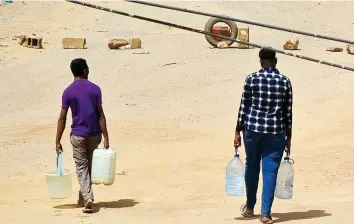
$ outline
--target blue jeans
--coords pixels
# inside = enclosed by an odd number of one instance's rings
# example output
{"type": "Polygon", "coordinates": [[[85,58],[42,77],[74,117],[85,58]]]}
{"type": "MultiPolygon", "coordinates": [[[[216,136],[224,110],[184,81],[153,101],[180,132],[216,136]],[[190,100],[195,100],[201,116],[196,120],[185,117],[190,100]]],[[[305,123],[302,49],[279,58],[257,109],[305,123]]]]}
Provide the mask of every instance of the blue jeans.
{"type": "Polygon", "coordinates": [[[261,159],[262,161],[263,187],[262,198],[261,214],[268,217],[271,213],[271,208],[273,203],[278,169],[280,165],[283,153],[285,149],[285,141],[286,135],[285,131],[279,134],[266,134],[253,132],[248,130],[244,130],[244,143],[246,151],[245,178],[247,201],[247,208],[254,209],[256,202],[256,196],[258,187],[261,159]]]}

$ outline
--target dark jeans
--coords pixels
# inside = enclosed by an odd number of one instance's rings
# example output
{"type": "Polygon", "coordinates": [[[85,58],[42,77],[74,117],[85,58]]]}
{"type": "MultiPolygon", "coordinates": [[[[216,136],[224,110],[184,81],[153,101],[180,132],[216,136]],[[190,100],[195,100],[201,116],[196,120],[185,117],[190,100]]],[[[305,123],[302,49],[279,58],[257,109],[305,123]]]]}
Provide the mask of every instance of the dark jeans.
{"type": "Polygon", "coordinates": [[[245,179],[247,198],[247,208],[254,209],[256,202],[256,196],[258,187],[261,159],[262,161],[263,186],[261,214],[267,216],[271,214],[271,208],[273,203],[278,169],[279,169],[280,164],[285,147],[285,141],[286,135],[285,131],[279,134],[268,134],[258,133],[246,130],[244,130],[244,143],[246,151],[245,179]]]}

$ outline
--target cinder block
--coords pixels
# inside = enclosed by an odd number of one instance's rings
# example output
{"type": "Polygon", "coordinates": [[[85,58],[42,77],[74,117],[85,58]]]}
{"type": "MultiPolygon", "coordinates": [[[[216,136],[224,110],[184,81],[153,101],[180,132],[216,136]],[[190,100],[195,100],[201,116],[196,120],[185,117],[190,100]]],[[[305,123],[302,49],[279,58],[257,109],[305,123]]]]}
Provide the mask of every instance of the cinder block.
{"type": "MultiPolygon", "coordinates": [[[[249,42],[249,29],[248,27],[246,28],[238,28],[238,32],[237,39],[244,42],[249,42]]],[[[237,44],[237,48],[249,49],[249,45],[238,43],[237,44]]]]}
{"type": "Polygon", "coordinates": [[[86,39],[84,38],[63,38],[62,41],[62,48],[65,49],[84,49],[86,44],[86,39]]]}
{"type": "Polygon", "coordinates": [[[19,42],[19,44],[25,47],[39,49],[43,48],[42,47],[42,38],[36,37],[29,37],[21,36],[19,42]]]}
{"type": "Polygon", "coordinates": [[[142,45],[142,41],[138,38],[130,38],[129,40],[129,44],[131,47],[131,49],[136,49],[141,48],[142,45]]]}

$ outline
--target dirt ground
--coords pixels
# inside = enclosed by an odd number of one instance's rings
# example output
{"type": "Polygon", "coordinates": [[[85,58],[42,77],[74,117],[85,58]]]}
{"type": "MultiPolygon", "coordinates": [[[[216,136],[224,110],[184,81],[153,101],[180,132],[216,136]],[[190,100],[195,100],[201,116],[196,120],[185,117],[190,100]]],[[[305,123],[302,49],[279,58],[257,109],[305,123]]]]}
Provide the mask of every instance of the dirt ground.
{"type": "MultiPolygon", "coordinates": [[[[54,223],[183,223],[257,223],[257,219],[247,220],[240,218],[239,207],[245,201],[244,197],[230,198],[225,195],[225,169],[233,154],[233,140],[238,108],[244,80],[248,74],[259,69],[258,49],[211,49],[204,36],[76,5],[66,2],[30,1],[23,4],[19,1],[0,8],[0,190],[1,223],[54,223]],[[56,124],[60,109],[62,91],[72,80],[69,64],[76,57],[86,58],[90,67],[90,79],[101,87],[112,147],[117,151],[117,181],[111,186],[93,186],[98,210],[95,214],[82,214],[81,209],[75,207],[78,188],[75,172],[73,176],[73,196],[64,200],[53,200],[48,197],[43,171],[55,168],[55,142],[56,124]],[[143,49],[127,50],[108,50],[108,39],[138,37],[143,41],[143,49]],[[13,36],[32,34],[43,37],[44,49],[38,50],[21,47],[13,36]],[[86,37],[87,50],[61,50],[61,39],[65,37],[86,37]],[[127,175],[118,175],[124,171],[127,175]],[[133,54],[143,52],[150,54],[133,54]]],[[[275,199],[272,214],[278,223],[325,224],[333,223],[352,224],[350,211],[354,211],[354,119],[353,115],[354,73],[279,54],[278,68],[292,80],[294,91],[294,134],[292,154],[295,164],[294,198],[288,201],[275,199]]],[[[354,10],[354,2],[272,2],[190,1],[186,2],[166,2],[166,4],[225,15],[354,40],[354,25],[351,14],[354,10]]],[[[354,67],[354,57],[344,52],[325,52],[326,47],[345,47],[345,44],[257,27],[250,25],[250,41],[279,48],[289,38],[300,38],[300,49],[297,53],[354,67]]],[[[96,3],[129,12],[202,29],[209,18],[137,5],[130,2],[96,2],[96,3]]],[[[74,171],[74,166],[69,138],[71,119],[69,119],[63,138],[64,166],[74,171]]],[[[246,156],[241,148],[241,160],[246,156]]],[[[237,23],[240,28],[249,25],[237,23]]],[[[260,203],[256,207],[259,214],[260,203]]]]}

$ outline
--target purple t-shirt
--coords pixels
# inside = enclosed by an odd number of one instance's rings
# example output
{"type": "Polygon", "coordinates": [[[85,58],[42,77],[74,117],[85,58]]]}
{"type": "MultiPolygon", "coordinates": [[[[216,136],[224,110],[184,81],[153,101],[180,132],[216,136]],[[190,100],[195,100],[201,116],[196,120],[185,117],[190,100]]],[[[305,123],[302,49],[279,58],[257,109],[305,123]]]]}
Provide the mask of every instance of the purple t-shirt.
{"type": "Polygon", "coordinates": [[[102,98],[101,91],[99,87],[93,83],[85,79],[76,80],[64,90],[62,97],[62,108],[71,108],[72,114],[72,119],[71,134],[82,137],[93,136],[101,135],[101,131],[99,121],[99,117],[96,109],[98,104],[102,104],[102,98]]]}

